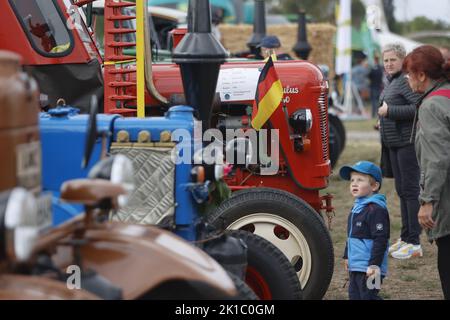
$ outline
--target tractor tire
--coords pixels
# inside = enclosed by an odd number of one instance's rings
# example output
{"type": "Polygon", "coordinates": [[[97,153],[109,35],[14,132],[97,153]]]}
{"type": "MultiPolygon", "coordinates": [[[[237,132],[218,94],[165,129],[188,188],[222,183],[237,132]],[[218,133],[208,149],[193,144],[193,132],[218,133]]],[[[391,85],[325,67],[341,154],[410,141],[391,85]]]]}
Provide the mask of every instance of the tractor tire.
{"type": "Polygon", "coordinates": [[[346,131],[342,121],[340,120],[338,116],[330,113],[328,115],[329,123],[332,123],[333,127],[335,128],[338,135],[340,139],[340,148],[339,155],[343,151],[346,145],[346,131]]]}
{"type": "Polygon", "coordinates": [[[259,300],[259,298],[251,288],[242,280],[237,276],[230,272],[228,272],[229,277],[232,279],[238,292],[237,300],[259,300]]]}
{"type": "Polygon", "coordinates": [[[342,148],[342,142],[336,126],[330,120],[329,125],[329,155],[332,169],[333,168],[334,168],[339,158],[340,153],[342,148]]]}
{"type": "Polygon", "coordinates": [[[334,265],[334,257],[332,240],[321,216],[306,202],[292,194],[285,191],[268,188],[254,188],[233,193],[232,197],[222,203],[208,218],[208,222],[219,228],[236,230],[240,229],[252,232],[271,242],[283,252],[294,267],[303,289],[303,299],[320,299],[325,295],[332,277],[334,265]]]}
{"type": "Polygon", "coordinates": [[[299,280],[293,267],[282,252],[270,242],[259,236],[243,230],[231,230],[227,232],[233,237],[242,239],[247,245],[247,269],[245,282],[260,300],[298,300],[302,299],[302,290],[299,280]]]}

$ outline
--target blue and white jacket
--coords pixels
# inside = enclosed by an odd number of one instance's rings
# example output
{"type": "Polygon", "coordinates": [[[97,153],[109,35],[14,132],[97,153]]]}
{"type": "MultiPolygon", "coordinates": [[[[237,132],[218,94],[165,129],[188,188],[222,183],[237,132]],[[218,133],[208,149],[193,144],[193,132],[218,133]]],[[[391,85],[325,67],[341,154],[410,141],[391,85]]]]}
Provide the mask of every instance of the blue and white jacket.
{"type": "Polygon", "coordinates": [[[388,248],[390,233],[390,223],[385,196],[380,194],[375,194],[369,197],[362,197],[356,199],[348,219],[348,238],[343,259],[348,259],[349,271],[366,272],[368,266],[375,265],[380,267],[382,276],[387,274],[388,248]]]}

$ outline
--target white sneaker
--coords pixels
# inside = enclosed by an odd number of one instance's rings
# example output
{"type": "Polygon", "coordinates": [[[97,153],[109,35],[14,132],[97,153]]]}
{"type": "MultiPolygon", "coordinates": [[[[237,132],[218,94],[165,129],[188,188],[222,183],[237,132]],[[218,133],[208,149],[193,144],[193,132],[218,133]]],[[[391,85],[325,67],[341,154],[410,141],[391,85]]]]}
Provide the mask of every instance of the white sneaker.
{"type": "Polygon", "coordinates": [[[398,250],[394,252],[391,254],[393,258],[400,259],[408,259],[414,257],[422,257],[423,255],[423,251],[421,245],[406,244],[398,250]]]}
{"type": "Polygon", "coordinates": [[[408,244],[400,239],[399,238],[396,242],[389,247],[389,254],[391,254],[396,251],[397,251],[402,247],[408,244]]]}

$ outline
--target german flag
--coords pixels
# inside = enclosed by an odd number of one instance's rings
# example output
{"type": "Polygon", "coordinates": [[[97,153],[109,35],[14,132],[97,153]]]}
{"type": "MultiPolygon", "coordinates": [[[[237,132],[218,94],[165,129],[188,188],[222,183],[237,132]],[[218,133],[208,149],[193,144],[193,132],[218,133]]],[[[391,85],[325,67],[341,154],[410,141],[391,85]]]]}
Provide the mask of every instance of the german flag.
{"type": "Polygon", "coordinates": [[[274,67],[272,57],[269,57],[259,76],[253,109],[252,127],[257,130],[259,130],[271,116],[280,104],[283,97],[283,87],[274,67]]]}

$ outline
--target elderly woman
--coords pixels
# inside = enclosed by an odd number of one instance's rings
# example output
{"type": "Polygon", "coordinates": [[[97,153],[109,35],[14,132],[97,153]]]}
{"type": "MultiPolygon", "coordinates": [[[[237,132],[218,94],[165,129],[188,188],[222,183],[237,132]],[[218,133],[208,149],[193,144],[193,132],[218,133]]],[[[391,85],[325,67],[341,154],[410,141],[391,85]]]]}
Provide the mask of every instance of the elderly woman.
{"type": "Polygon", "coordinates": [[[380,98],[381,107],[377,110],[380,118],[380,132],[383,145],[387,148],[397,193],[400,199],[402,226],[400,238],[388,249],[393,258],[402,259],[408,259],[412,257],[423,255],[420,239],[421,228],[418,222],[417,214],[419,209],[418,197],[419,193],[419,168],[415,152],[414,145],[410,140],[416,107],[420,95],[411,91],[401,67],[406,54],[404,47],[400,44],[389,44],[382,49],[382,58],[387,78],[387,82],[380,98]]]}
{"type": "Polygon", "coordinates": [[[420,223],[427,231],[430,241],[436,240],[438,248],[438,268],[445,298],[450,301],[450,99],[450,61],[445,62],[443,57],[439,50],[433,46],[425,45],[415,49],[406,57],[403,67],[406,71],[409,84],[413,91],[422,94],[421,102],[418,112],[417,132],[415,139],[416,152],[420,167],[420,207],[418,218],[420,223]]]}

